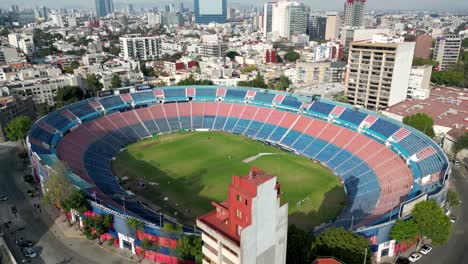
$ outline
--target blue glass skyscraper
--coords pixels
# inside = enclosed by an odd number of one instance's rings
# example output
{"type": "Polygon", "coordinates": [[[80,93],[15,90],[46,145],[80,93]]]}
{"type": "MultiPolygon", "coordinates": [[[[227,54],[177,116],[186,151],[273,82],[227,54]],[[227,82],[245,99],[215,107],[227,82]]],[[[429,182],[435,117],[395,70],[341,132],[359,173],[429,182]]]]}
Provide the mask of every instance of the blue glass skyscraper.
{"type": "Polygon", "coordinates": [[[219,23],[226,23],[227,19],[227,0],[194,0],[195,22],[198,24],[208,24],[212,22],[219,23]]]}
{"type": "Polygon", "coordinates": [[[96,9],[96,13],[98,17],[104,17],[114,12],[113,1],[114,0],[95,0],[96,9]]]}

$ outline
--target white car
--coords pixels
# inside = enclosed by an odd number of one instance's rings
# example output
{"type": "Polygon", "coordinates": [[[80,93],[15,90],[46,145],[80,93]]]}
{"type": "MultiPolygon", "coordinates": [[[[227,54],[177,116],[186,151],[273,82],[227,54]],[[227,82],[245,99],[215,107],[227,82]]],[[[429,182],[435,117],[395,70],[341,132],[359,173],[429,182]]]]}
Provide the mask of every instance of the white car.
{"type": "Polygon", "coordinates": [[[422,258],[422,254],[418,253],[419,252],[415,252],[411,254],[408,258],[411,262],[415,262],[422,258]]]}
{"type": "Polygon", "coordinates": [[[0,201],[7,201],[8,199],[8,197],[3,195],[1,196],[0,197],[0,201]]]}
{"type": "Polygon", "coordinates": [[[29,247],[26,247],[22,249],[24,256],[29,258],[33,258],[37,257],[37,254],[33,248],[29,247]]]}
{"type": "Polygon", "coordinates": [[[426,244],[427,245],[423,245],[420,250],[420,253],[424,254],[425,255],[426,255],[432,251],[432,247],[431,246],[426,244]]]}

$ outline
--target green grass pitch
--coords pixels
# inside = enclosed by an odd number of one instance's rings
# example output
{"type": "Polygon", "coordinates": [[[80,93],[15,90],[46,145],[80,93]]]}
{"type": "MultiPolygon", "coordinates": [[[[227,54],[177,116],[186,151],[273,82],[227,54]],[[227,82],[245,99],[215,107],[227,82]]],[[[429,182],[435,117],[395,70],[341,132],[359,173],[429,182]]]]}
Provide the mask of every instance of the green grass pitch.
{"type": "Polygon", "coordinates": [[[168,134],[141,141],[131,145],[124,151],[119,154],[112,165],[114,174],[121,177],[128,175],[129,179],[123,186],[138,195],[138,199],[158,206],[163,212],[188,224],[193,224],[196,217],[212,210],[211,201],[221,201],[225,199],[232,175],[242,176],[247,174],[252,166],[260,168],[276,176],[281,184],[281,201],[289,203],[289,223],[309,229],[324,222],[330,221],[340,213],[344,205],[346,198],[340,179],[335,176],[325,167],[304,157],[291,154],[275,147],[269,146],[246,137],[219,132],[185,132],[168,134]],[[260,153],[275,153],[274,155],[262,156],[248,163],[243,163],[244,159],[255,156],[260,153]],[[139,183],[142,178],[146,184],[147,188],[140,188],[139,183]],[[298,208],[297,203],[304,200],[302,206],[298,208]]]}

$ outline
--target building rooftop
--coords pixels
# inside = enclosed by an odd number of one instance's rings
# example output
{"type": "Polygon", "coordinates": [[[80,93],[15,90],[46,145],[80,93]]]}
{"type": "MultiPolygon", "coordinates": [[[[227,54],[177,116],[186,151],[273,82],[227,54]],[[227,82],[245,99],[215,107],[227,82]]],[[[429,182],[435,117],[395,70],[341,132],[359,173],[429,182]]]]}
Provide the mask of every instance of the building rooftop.
{"type": "MultiPolygon", "coordinates": [[[[234,231],[231,225],[229,211],[230,213],[230,201],[228,200],[218,203],[213,201],[212,204],[216,209],[198,218],[198,220],[215,230],[236,244],[240,246],[240,237],[238,233],[234,231]]],[[[273,178],[274,176],[254,167],[252,167],[249,174],[241,177],[239,176],[233,176],[230,188],[234,189],[243,195],[252,198],[257,196],[257,187],[260,185],[273,178]]]]}
{"type": "Polygon", "coordinates": [[[455,125],[462,126],[468,125],[468,92],[460,89],[452,88],[438,87],[431,90],[430,96],[426,99],[422,100],[414,99],[409,99],[392,106],[384,111],[405,117],[419,113],[425,113],[432,117],[435,125],[446,127],[454,127],[455,125]]]}

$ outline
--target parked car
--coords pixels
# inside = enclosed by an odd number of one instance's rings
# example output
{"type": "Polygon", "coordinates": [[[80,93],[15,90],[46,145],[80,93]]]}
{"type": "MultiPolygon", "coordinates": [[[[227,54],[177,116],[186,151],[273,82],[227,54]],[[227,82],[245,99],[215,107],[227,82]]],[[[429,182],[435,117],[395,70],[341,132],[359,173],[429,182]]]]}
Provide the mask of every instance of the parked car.
{"type": "Polygon", "coordinates": [[[420,254],[421,253],[425,255],[431,252],[432,251],[432,247],[429,245],[426,244],[422,246],[420,250],[420,254]]]}
{"type": "Polygon", "coordinates": [[[402,257],[401,256],[396,260],[395,264],[410,264],[410,262],[408,258],[402,257]]]}
{"type": "Polygon", "coordinates": [[[457,222],[456,221],[456,217],[455,216],[451,216],[450,218],[450,222],[453,223],[457,222]]]}
{"type": "Polygon", "coordinates": [[[15,244],[16,244],[21,247],[25,248],[26,247],[31,247],[35,244],[31,241],[29,240],[25,240],[21,239],[19,240],[15,240],[15,244]]]}
{"type": "Polygon", "coordinates": [[[33,248],[29,247],[26,247],[22,249],[23,254],[24,256],[29,258],[33,258],[37,257],[37,253],[36,252],[33,248]]]}
{"type": "Polygon", "coordinates": [[[415,262],[422,258],[422,254],[421,254],[417,252],[413,252],[408,258],[410,262],[415,262]]]}
{"type": "Polygon", "coordinates": [[[0,197],[0,201],[7,201],[8,199],[8,197],[4,195],[3,195],[1,196],[0,197]]]}

